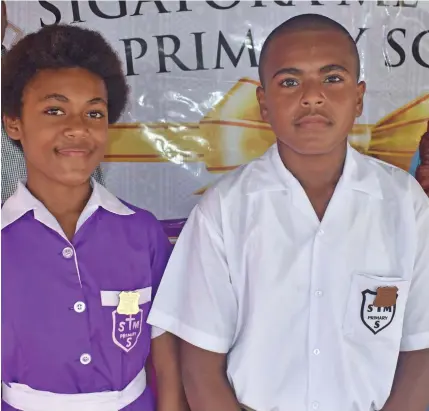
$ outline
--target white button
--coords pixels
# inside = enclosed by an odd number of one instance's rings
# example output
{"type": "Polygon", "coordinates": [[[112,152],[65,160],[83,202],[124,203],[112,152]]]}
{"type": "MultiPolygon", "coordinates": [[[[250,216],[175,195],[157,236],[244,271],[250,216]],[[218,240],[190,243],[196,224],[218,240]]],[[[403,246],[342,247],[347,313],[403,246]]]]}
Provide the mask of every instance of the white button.
{"type": "Polygon", "coordinates": [[[86,304],[84,303],[85,302],[79,301],[74,304],[74,311],[78,313],[80,313],[84,312],[86,308],[86,304]]]}
{"type": "Polygon", "coordinates": [[[323,229],[319,229],[318,231],[318,235],[321,236],[323,236],[325,233],[323,229]]]}
{"type": "Polygon", "coordinates": [[[319,408],[319,403],[317,402],[313,402],[312,404],[312,408],[315,410],[319,408]]]}
{"type": "Polygon", "coordinates": [[[81,364],[86,365],[90,363],[91,361],[91,355],[86,353],[85,353],[81,355],[80,360],[81,364]]]}
{"type": "Polygon", "coordinates": [[[62,253],[63,257],[69,259],[73,257],[74,253],[73,249],[69,247],[67,247],[63,249],[62,253]]]}
{"type": "Polygon", "coordinates": [[[314,355],[319,355],[320,354],[320,350],[318,349],[316,349],[313,351],[314,355]]]}
{"type": "Polygon", "coordinates": [[[317,297],[321,297],[323,294],[323,292],[319,290],[318,289],[315,293],[315,294],[317,297]]]}

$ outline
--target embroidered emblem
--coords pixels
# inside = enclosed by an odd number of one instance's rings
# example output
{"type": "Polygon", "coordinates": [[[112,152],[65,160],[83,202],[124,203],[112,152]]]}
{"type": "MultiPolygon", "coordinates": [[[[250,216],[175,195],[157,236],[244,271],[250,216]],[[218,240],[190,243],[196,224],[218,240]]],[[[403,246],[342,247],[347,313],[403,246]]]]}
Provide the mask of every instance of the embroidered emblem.
{"type": "Polygon", "coordinates": [[[115,344],[126,352],[131,351],[135,346],[141,334],[142,330],[143,314],[143,310],[139,309],[137,313],[133,315],[125,314],[120,314],[117,310],[113,311],[112,315],[113,325],[112,337],[115,344]]]}
{"type": "MultiPolygon", "coordinates": [[[[379,305],[377,306],[374,304],[378,299],[380,287],[376,292],[368,290],[368,289],[362,292],[361,319],[364,325],[375,335],[389,326],[393,321],[396,311],[396,302],[397,298],[396,287],[390,287],[396,289],[394,299],[390,294],[387,298],[383,296],[382,298],[378,300],[379,305]],[[389,307],[385,304],[392,303],[389,307]]],[[[391,294],[391,291],[387,292],[391,294]]]]}

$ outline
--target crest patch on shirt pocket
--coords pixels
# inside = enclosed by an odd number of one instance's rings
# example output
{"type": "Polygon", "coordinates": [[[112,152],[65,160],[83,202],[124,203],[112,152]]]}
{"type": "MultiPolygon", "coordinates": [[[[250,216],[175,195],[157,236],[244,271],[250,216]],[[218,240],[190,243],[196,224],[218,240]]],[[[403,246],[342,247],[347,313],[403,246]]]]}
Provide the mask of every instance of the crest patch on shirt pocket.
{"type": "Polygon", "coordinates": [[[368,343],[372,341],[389,340],[400,340],[402,332],[402,326],[407,298],[409,290],[409,281],[399,277],[390,277],[373,275],[365,273],[354,273],[352,279],[343,326],[344,334],[348,336],[356,342],[368,343]]]}
{"type": "Polygon", "coordinates": [[[377,334],[389,326],[392,322],[395,316],[396,310],[397,291],[398,291],[397,287],[382,287],[387,289],[390,288],[395,293],[396,297],[391,301],[386,304],[394,303],[390,305],[381,305],[376,303],[380,293],[380,286],[377,291],[372,291],[368,289],[362,292],[361,319],[363,323],[373,334],[377,334]]]}
{"type": "Polygon", "coordinates": [[[152,288],[148,287],[142,289],[130,291],[100,291],[101,299],[101,305],[107,307],[116,307],[112,314],[112,339],[115,344],[127,353],[135,347],[142,332],[143,320],[143,309],[139,306],[151,302],[151,296],[152,288]]]}

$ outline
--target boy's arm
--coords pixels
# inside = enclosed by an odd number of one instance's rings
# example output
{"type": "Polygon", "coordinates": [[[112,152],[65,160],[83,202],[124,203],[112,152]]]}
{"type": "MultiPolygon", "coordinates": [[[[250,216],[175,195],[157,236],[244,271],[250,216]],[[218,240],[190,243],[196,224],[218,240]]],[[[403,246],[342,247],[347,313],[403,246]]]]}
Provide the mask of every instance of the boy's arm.
{"type": "Polygon", "coordinates": [[[181,369],[186,385],[185,390],[190,397],[192,411],[214,410],[219,411],[235,411],[239,409],[226,378],[224,358],[233,345],[238,313],[238,303],[233,286],[223,237],[220,198],[216,190],[210,190],[206,195],[202,203],[194,208],[176,244],[148,318],[148,323],[161,329],[169,331],[185,342],[181,343],[181,369]]]}
{"type": "Polygon", "coordinates": [[[400,353],[397,369],[391,395],[382,411],[427,411],[429,404],[429,349],[419,350],[420,351],[404,352],[400,353]]]}
{"type": "Polygon", "coordinates": [[[429,404],[429,311],[428,307],[429,293],[429,200],[415,180],[410,177],[410,190],[413,197],[416,219],[416,251],[413,276],[411,280],[411,285],[404,317],[401,349],[391,395],[382,411],[427,411],[429,404]]]}
{"type": "Polygon", "coordinates": [[[180,356],[182,371],[183,382],[187,398],[192,411],[240,411],[240,406],[230,385],[226,375],[226,355],[212,352],[204,350],[183,341],[180,342],[180,356]]]}
{"type": "Polygon", "coordinates": [[[157,393],[157,411],[189,411],[182,383],[179,363],[178,346],[178,342],[176,337],[169,333],[165,332],[159,336],[152,339],[151,348],[151,361],[153,366],[156,379],[157,393]]]}

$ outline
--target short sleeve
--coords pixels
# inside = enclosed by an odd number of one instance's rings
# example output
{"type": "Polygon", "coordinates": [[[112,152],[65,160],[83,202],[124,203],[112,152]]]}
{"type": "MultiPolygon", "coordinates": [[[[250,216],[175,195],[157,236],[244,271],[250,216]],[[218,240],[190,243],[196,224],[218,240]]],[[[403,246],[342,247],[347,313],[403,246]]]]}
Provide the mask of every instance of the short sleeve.
{"type": "MultiPolygon", "coordinates": [[[[151,252],[152,286],[152,300],[154,300],[167,264],[171,254],[172,246],[159,221],[154,218],[154,223],[152,227],[150,242],[151,252]]],[[[159,329],[156,327],[152,327],[152,338],[155,338],[163,334],[164,331],[159,329]]]]}
{"type": "MultiPolygon", "coordinates": [[[[227,353],[231,347],[235,332],[237,313],[237,303],[230,279],[230,275],[225,254],[225,248],[220,227],[219,214],[206,214],[200,206],[196,206],[192,212],[175,246],[148,319],[149,323],[176,335],[191,344],[212,352],[227,353]]],[[[205,199],[205,203],[216,201],[213,194],[205,199]]]]}
{"type": "Polygon", "coordinates": [[[414,270],[404,318],[403,333],[401,344],[401,351],[409,351],[420,350],[429,348],[429,260],[429,199],[414,178],[410,178],[411,192],[413,197],[416,220],[416,229],[417,237],[414,270]]]}

